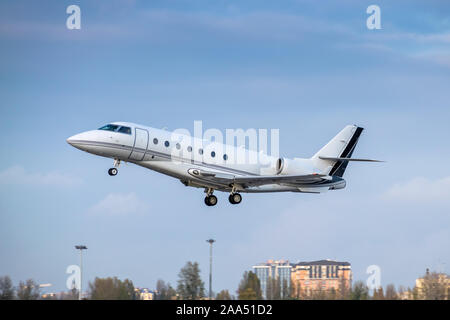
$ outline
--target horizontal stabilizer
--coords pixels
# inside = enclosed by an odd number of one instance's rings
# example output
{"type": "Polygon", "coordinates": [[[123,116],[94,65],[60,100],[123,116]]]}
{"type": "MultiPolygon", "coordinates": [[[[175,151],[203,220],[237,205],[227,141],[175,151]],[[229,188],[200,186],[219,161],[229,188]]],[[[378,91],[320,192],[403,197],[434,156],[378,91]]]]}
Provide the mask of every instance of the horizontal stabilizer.
{"type": "Polygon", "coordinates": [[[349,158],[333,157],[329,157],[319,156],[319,159],[333,161],[351,161],[368,162],[385,162],[381,160],[367,159],[349,158]]]}

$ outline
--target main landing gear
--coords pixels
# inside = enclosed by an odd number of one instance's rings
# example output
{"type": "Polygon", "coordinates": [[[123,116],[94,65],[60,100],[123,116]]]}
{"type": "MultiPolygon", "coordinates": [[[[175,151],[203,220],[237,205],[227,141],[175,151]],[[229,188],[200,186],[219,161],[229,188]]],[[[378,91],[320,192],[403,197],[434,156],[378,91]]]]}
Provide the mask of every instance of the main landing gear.
{"type": "Polygon", "coordinates": [[[242,196],[238,193],[231,193],[229,196],[229,202],[232,204],[239,204],[242,200],[242,196]]]}
{"type": "Polygon", "coordinates": [[[211,188],[206,188],[205,191],[207,195],[204,201],[207,206],[214,206],[216,205],[218,201],[216,196],[213,195],[213,191],[215,191],[211,188]]]}
{"type": "Polygon", "coordinates": [[[206,196],[204,201],[207,206],[214,206],[216,205],[218,201],[216,196],[212,195],[208,196],[206,196]]]}
{"type": "Polygon", "coordinates": [[[242,196],[238,193],[236,191],[236,186],[234,185],[232,185],[232,189],[229,196],[229,202],[232,204],[239,204],[242,200],[242,196]]]}
{"type": "Polygon", "coordinates": [[[112,176],[116,176],[118,172],[118,168],[120,164],[120,160],[119,159],[115,159],[114,162],[114,167],[109,169],[108,172],[109,175],[112,176]]]}
{"type": "MultiPolygon", "coordinates": [[[[205,188],[205,193],[207,194],[204,200],[205,204],[208,206],[214,206],[216,205],[218,201],[217,197],[213,195],[213,191],[215,191],[211,188],[207,188],[206,190],[205,188]]],[[[232,204],[239,204],[242,200],[242,196],[233,190],[229,196],[229,202],[232,204]]]]}

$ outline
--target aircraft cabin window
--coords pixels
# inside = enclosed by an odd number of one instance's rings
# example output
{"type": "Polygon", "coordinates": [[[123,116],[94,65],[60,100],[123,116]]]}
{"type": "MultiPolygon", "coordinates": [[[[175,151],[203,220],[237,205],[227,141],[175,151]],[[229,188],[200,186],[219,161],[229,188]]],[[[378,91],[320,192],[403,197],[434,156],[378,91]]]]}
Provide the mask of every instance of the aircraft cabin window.
{"type": "Polygon", "coordinates": [[[203,153],[203,149],[199,149],[198,151],[201,156],[203,153]]]}
{"type": "Polygon", "coordinates": [[[119,127],[118,125],[108,124],[98,129],[99,130],[112,131],[116,131],[119,127]]]}
{"type": "Polygon", "coordinates": [[[158,144],[158,140],[159,139],[155,138],[154,137],[153,142],[155,145],[158,144]]]}
{"type": "Polygon", "coordinates": [[[215,153],[213,150],[211,153],[211,157],[213,157],[214,158],[216,154],[215,153]]]}
{"type": "Polygon", "coordinates": [[[121,126],[117,132],[128,134],[131,134],[131,128],[129,127],[121,126]]]}
{"type": "Polygon", "coordinates": [[[176,147],[178,150],[181,148],[181,145],[178,143],[177,142],[176,147]]]}
{"type": "Polygon", "coordinates": [[[190,146],[188,146],[187,149],[188,152],[192,152],[192,147],[190,146]]]}
{"type": "Polygon", "coordinates": [[[224,160],[226,161],[228,158],[227,154],[224,154],[223,157],[224,160]]]}
{"type": "Polygon", "coordinates": [[[169,147],[170,144],[169,141],[165,141],[164,145],[167,147],[169,147]]]}

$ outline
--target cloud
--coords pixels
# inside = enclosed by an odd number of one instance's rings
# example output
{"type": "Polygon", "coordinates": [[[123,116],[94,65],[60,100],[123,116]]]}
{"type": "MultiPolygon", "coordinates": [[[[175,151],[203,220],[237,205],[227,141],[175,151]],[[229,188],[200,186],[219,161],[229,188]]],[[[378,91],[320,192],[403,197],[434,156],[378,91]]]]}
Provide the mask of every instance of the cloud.
{"type": "Polygon", "coordinates": [[[27,172],[23,167],[19,166],[13,166],[0,172],[0,184],[9,185],[18,185],[41,186],[61,186],[66,187],[79,185],[83,182],[80,178],[56,172],[42,173],[31,173],[27,172]]]}
{"type": "Polygon", "coordinates": [[[145,202],[141,201],[135,193],[128,193],[126,194],[116,193],[109,194],[103,199],[89,209],[88,208],[88,212],[92,214],[117,215],[125,215],[142,213],[148,211],[148,206],[145,202]]]}
{"type": "Polygon", "coordinates": [[[385,197],[387,199],[393,199],[402,201],[406,201],[414,203],[441,202],[439,203],[450,202],[450,177],[446,177],[433,180],[422,177],[417,177],[403,183],[399,183],[394,185],[386,192],[385,197]]]}

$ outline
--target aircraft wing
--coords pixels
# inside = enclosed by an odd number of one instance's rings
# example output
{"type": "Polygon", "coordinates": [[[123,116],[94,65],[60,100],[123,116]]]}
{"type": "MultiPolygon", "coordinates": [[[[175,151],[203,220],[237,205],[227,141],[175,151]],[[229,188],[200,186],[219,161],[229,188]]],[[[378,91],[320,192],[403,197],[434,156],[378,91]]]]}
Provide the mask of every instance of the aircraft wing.
{"type": "Polygon", "coordinates": [[[235,184],[240,185],[244,187],[257,186],[272,184],[299,185],[305,185],[317,182],[332,179],[329,176],[320,174],[298,175],[259,175],[237,176],[230,174],[225,174],[218,172],[195,169],[190,169],[188,172],[192,175],[205,180],[228,185],[235,184]]]}

